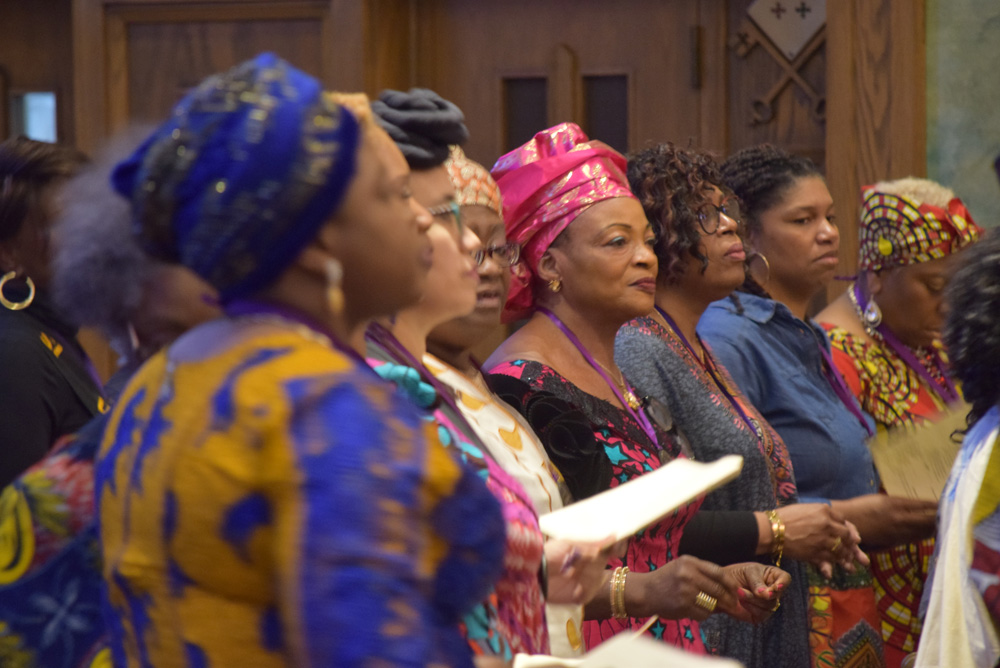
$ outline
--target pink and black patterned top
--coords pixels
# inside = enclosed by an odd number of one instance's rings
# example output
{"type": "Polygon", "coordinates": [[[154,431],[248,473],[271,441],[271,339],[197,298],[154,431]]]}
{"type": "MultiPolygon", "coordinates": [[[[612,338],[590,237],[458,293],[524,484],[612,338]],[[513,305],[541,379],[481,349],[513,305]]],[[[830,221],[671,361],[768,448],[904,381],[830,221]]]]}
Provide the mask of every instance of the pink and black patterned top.
{"type": "Polygon", "coordinates": [[[501,575],[489,597],[462,618],[461,628],[475,656],[497,656],[508,662],[518,653],[533,654],[549,654],[550,646],[545,614],[545,602],[539,577],[544,548],[544,540],[532,502],[519,482],[496,463],[468,424],[449,402],[442,400],[427,379],[433,376],[425,368],[417,369],[396,362],[379,359],[391,354],[369,341],[368,363],[382,377],[393,382],[438,425],[438,437],[445,446],[453,449],[463,462],[477,473],[500,504],[506,529],[506,543],[501,575]]]}
{"type": "MultiPolygon", "coordinates": [[[[652,443],[638,422],[622,408],[586,393],[553,369],[537,361],[517,360],[503,363],[489,370],[490,374],[510,376],[526,384],[528,393],[543,392],[556,396],[582,412],[590,422],[594,435],[611,464],[610,488],[650,471],[681,455],[679,443],[658,425],[654,423],[659,443],[652,443]]],[[[679,542],[684,527],[702,504],[698,499],[651,525],[630,539],[624,561],[612,560],[611,567],[622,565],[637,573],[652,572],[677,556],[679,542]]],[[[659,619],[648,631],[652,636],[694,653],[706,654],[698,622],[690,619],[672,620],[659,619]]],[[[584,636],[588,650],[620,632],[641,627],[645,619],[630,618],[623,620],[610,619],[584,621],[584,636]]]]}

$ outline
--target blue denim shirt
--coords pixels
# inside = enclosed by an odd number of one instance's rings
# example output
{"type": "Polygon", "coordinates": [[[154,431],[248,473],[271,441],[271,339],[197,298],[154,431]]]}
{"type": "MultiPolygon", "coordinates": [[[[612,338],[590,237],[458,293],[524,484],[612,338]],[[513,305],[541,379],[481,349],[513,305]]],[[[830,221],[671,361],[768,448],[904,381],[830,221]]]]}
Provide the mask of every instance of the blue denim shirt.
{"type": "MultiPolygon", "coordinates": [[[[697,331],[753,404],[779,433],[789,449],[801,502],[850,498],[879,491],[879,482],[866,441],[868,434],[856,415],[843,404],[823,372],[823,357],[817,344],[830,348],[821,326],[796,318],[786,306],[773,300],[741,293],[737,296],[744,310],[742,316],[729,298],[713,303],[702,316],[697,331]]],[[[866,415],[870,427],[874,428],[874,421],[866,415]]]]}

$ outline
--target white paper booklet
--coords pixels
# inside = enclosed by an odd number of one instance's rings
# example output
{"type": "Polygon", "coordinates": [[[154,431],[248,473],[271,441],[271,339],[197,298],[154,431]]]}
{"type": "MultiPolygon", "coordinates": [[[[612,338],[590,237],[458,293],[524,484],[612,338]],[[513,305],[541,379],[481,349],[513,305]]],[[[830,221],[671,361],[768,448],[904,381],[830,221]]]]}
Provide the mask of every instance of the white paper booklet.
{"type": "Polygon", "coordinates": [[[687,653],[661,641],[657,641],[645,636],[637,638],[629,634],[619,634],[580,658],[567,659],[537,655],[532,656],[521,654],[515,656],[513,668],[742,668],[743,664],[733,660],[702,656],[687,653]]]}
{"type": "Polygon", "coordinates": [[[540,517],[540,527],[543,533],[553,538],[584,542],[598,542],[612,535],[618,540],[628,537],[700,495],[710,491],[737,477],[743,465],[743,457],[736,455],[729,455],[710,463],[702,463],[685,459],[675,460],[653,472],[646,473],[626,483],[540,517]]]}

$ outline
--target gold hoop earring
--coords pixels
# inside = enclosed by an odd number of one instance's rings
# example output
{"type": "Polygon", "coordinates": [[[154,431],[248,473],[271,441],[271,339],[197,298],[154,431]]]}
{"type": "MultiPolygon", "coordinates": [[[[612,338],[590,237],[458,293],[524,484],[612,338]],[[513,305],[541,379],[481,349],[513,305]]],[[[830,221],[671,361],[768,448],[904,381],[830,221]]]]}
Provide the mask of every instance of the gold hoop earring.
{"type": "Polygon", "coordinates": [[[7,299],[3,293],[3,288],[7,282],[16,277],[16,271],[9,271],[0,278],[0,303],[7,309],[14,311],[22,310],[28,307],[32,303],[35,296],[35,287],[33,282],[29,276],[24,278],[29,290],[28,296],[22,302],[13,302],[7,299]]]}
{"type": "Polygon", "coordinates": [[[558,293],[561,289],[562,285],[560,279],[553,279],[548,282],[548,286],[550,290],[554,293],[558,293]]]}
{"type": "Polygon", "coordinates": [[[769,280],[770,268],[769,262],[763,253],[755,252],[747,258],[746,264],[747,272],[751,279],[763,288],[769,280]]]}
{"type": "Polygon", "coordinates": [[[325,270],[327,282],[327,299],[330,309],[335,315],[340,316],[343,312],[345,305],[345,299],[342,287],[343,273],[343,267],[341,262],[334,258],[326,259],[325,270]]]}

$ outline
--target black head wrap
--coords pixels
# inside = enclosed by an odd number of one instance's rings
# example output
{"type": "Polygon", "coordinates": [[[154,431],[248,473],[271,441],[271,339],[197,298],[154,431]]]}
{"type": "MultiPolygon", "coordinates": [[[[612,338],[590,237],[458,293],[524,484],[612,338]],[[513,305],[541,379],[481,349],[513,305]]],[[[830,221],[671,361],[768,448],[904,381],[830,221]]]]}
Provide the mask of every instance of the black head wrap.
{"type": "Polygon", "coordinates": [[[449,155],[449,145],[461,145],[468,137],[468,131],[464,123],[464,115],[456,105],[442,98],[430,89],[414,88],[406,92],[387,89],[381,93],[378,100],[372,102],[371,107],[379,123],[388,133],[403,153],[411,169],[421,170],[434,168],[444,163],[449,155]]]}

